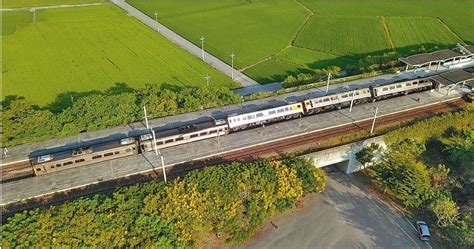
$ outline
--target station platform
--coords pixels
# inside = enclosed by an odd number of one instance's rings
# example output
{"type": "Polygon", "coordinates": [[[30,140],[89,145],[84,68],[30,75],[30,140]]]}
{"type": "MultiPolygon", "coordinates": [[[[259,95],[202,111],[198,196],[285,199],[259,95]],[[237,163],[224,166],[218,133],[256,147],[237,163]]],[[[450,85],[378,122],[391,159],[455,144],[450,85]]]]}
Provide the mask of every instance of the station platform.
{"type": "MultiPolygon", "coordinates": [[[[320,114],[257,128],[211,139],[167,148],[161,150],[167,168],[178,164],[220,155],[226,153],[297,136],[304,134],[372,119],[374,107],[378,107],[378,117],[456,99],[462,96],[464,90],[457,88],[448,92],[428,91],[376,102],[354,106],[352,112],[346,109],[320,114]]],[[[19,201],[64,191],[110,180],[161,169],[161,159],[152,152],[70,169],[49,174],[5,183],[1,185],[3,193],[0,206],[19,201]]],[[[234,105],[222,109],[206,110],[202,112],[181,115],[153,121],[153,126],[168,124],[185,123],[197,117],[206,120],[206,113],[217,118],[230,112],[239,112],[243,110],[239,107],[234,105]]],[[[280,98],[270,100],[266,99],[255,103],[248,103],[243,109],[247,111],[257,107],[262,102],[267,104],[275,102],[275,106],[281,101],[287,101],[292,98],[307,98],[303,92],[300,96],[279,96],[280,98]]],[[[128,132],[142,127],[130,125],[128,128],[124,127],[113,128],[118,132],[128,132]]],[[[322,89],[316,89],[305,93],[308,95],[321,94],[322,89]]],[[[332,91],[336,91],[343,87],[356,87],[350,85],[333,87],[332,91]]]]}

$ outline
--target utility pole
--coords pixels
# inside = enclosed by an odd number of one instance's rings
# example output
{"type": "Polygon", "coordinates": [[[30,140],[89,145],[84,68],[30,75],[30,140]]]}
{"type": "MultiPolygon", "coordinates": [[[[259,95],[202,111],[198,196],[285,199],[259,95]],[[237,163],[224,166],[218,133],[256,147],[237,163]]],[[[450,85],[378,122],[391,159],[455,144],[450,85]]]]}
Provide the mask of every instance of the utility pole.
{"type": "Polygon", "coordinates": [[[331,74],[329,71],[328,75],[326,89],[326,95],[328,93],[329,89],[329,84],[331,76],[331,74]]]}
{"type": "Polygon", "coordinates": [[[204,62],[205,57],[204,56],[204,45],[205,37],[203,36],[202,35],[200,39],[201,41],[201,49],[202,59],[204,62]]]}
{"type": "Polygon", "coordinates": [[[74,97],[71,95],[70,94],[71,103],[74,104],[74,97]]]}
{"type": "Polygon", "coordinates": [[[231,63],[232,70],[231,73],[232,80],[234,80],[234,59],[235,55],[233,51],[230,56],[232,58],[231,63]]]}
{"type": "Polygon", "coordinates": [[[355,94],[356,90],[354,89],[352,93],[352,96],[350,106],[349,112],[351,113],[354,101],[355,94]]]}
{"type": "Polygon", "coordinates": [[[157,19],[158,13],[156,12],[154,13],[155,17],[155,21],[157,21],[157,19]]]}
{"type": "Polygon", "coordinates": [[[147,113],[145,105],[144,108],[143,106],[145,121],[147,130],[148,129],[150,129],[148,121],[147,113]]]}
{"type": "Polygon", "coordinates": [[[375,125],[377,115],[378,111],[378,107],[374,107],[372,108],[374,115],[374,116],[370,132],[370,136],[371,134],[372,136],[373,132],[375,125]]]}
{"type": "Polygon", "coordinates": [[[155,153],[158,156],[160,156],[162,168],[164,180],[166,184],[167,183],[167,179],[165,167],[163,155],[161,153],[158,148],[158,144],[157,146],[155,131],[152,129],[150,129],[152,133],[153,139],[153,141],[155,153]]]}
{"type": "Polygon", "coordinates": [[[242,96],[240,96],[241,100],[241,109],[243,109],[244,97],[242,96]]]}
{"type": "Polygon", "coordinates": [[[209,81],[211,77],[212,76],[206,75],[205,79],[206,79],[207,86],[209,87],[209,81]]]}
{"type": "Polygon", "coordinates": [[[8,155],[8,149],[5,147],[3,150],[4,157],[7,158],[8,157],[7,153],[8,155]]]}

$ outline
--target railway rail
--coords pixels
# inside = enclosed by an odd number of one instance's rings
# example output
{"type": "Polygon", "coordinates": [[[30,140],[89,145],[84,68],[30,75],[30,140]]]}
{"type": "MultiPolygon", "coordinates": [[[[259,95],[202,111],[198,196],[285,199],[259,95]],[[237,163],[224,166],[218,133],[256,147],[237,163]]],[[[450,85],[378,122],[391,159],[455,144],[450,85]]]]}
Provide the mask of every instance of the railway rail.
{"type": "MultiPolygon", "coordinates": [[[[326,142],[332,139],[338,138],[352,132],[365,132],[368,134],[372,120],[363,120],[351,124],[329,129],[321,130],[298,136],[248,148],[223,154],[217,157],[211,157],[200,160],[177,165],[170,167],[166,169],[169,180],[184,175],[188,172],[208,166],[231,161],[249,161],[257,158],[273,156],[277,154],[293,152],[302,148],[308,149],[323,149],[328,147],[326,142]]],[[[93,194],[109,192],[120,186],[127,186],[135,183],[144,182],[154,179],[161,179],[162,175],[160,168],[144,173],[119,179],[103,182],[85,187],[74,189],[59,193],[45,195],[43,196],[5,205],[1,207],[4,218],[19,211],[28,209],[56,204],[72,199],[93,194]]],[[[377,119],[377,126],[376,133],[385,127],[395,125],[434,115],[443,112],[461,109],[465,102],[461,99],[457,99],[452,101],[436,104],[398,113],[381,116],[377,119]]]]}

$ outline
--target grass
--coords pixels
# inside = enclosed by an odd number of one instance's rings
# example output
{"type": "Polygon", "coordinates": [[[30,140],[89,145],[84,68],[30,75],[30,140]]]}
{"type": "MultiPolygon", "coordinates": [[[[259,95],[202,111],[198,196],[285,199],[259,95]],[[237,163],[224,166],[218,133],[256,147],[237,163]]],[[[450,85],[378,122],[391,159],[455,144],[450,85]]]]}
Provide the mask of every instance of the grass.
{"type": "Polygon", "coordinates": [[[150,16],[154,18],[154,12],[158,10],[158,17],[160,21],[195,44],[201,46],[200,36],[205,36],[205,49],[229,64],[231,60],[230,55],[232,51],[236,54],[235,61],[236,67],[240,68],[257,62],[277,52],[290,44],[293,36],[308,14],[303,8],[293,1],[283,0],[253,0],[248,4],[246,0],[232,1],[218,1],[214,0],[198,1],[185,0],[173,1],[161,1],[129,0],[128,2],[140,9],[150,16]]]}
{"type": "Polygon", "coordinates": [[[460,41],[446,28],[443,25],[438,19],[430,18],[419,18],[397,17],[391,17],[385,19],[390,32],[390,34],[397,50],[400,54],[405,55],[409,54],[412,51],[407,51],[402,48],[411,47],[415,45],[423,45],[429,50],[454,47],[460,41]]]}
{"type": "Polygon", "coordinates": [[[10,35],[14,33],[19,29],[27,25],[32,22],[33,12],[22,11],[20,12],[3,12],[1,13],[2,17],[2,30],[0,31],[0,35],[10,35]]]}
{"type": "Polygon", "coordinates": [[[330,18],[317,16],[313,16],[296,40],[296,45],[314,50],[342,56],[349,56],[353,58],[359,58],[363,55],[375,52],[384,52],[389,51],[389,45],[384,37],[383,28],[379,18],[375,17],[334,17],[330,18]]]}
{"type": "Polygon", "coordinates": [[[283,50],[276,55],[277,58],[295,64],[303,65],[307,67],[312,69],[325,68],[331,66],[335,66],[344,67],[352,64],[357,63],[357,61],[345,58],[330,54],[315,51],[303,48],[297,47],[290,47],[283,50]]]}
{"type": "Polygon", "coordinates": [[[3,62],[2,69],[3,93],[2,98],[9,95],[23,96],[37,105],[45,105],[53,101],[57,95],[69,92],[85,92],[95,90],[103,91],[112,87],[117,83],[122,83],[131,88],[143,87],[147,83],[168,84],[170,88],[177,87],[196,86],[205,84],[204,76],[208,73],[211,77],[211,84],[232,88],[238,86],[230,79],[173,44],[163,37],[131,17],[126,16],[122,10],[111,4],[76,8],[42,10],[38,12],[38,20],[34,22],[27,22],[24,12],[15,12],[5,16],[3,21],[8,23],[8,34],[2,35],[3,49],[3,62]]]}
{"type": "Polygon", "coordinates": [[[295,75],[299,73],[307,73],[311,71],[305,67],[287,63],[276,59],[269,59],[259,64],[244,71],[245,74],[251,77],[259,82],[264,84],[267,83],[280,82],[284,80],[288,75],[295,75]]]}
{"type": "MultiPolygon", "coordinates": [[[[319,68],[334,65],[343,65],[348,62],[346,58],[359,59],[371,55],[380,55],[390,50],[394,38],[398,41],[397,49],[402,52],[417,51],[422,44],[433,43],[429,48],[449,46],[454,41],[458,41],[457,36],[467,43],[474,43],[474,24],[471,13],[474,8],[474,1],[458,0],[447,1],[443,0],[336,0],[268,0],[202,0],[198,1],[188,0],[127,0],[132,4],[152,17],[158,12],[158,20],[200,47],[200,36],[206,36],[205,44],[206,50],[230,64],[229,53],[236,52],[236,64],[238,68],[252,67],[244,71],[263,83],[294,71],[288,69],[299,69],[294,64],[312,68],[319,68]],[[417,24],[424,29],[418,37],[412,35],[407,41],[398,34],[414,32],[413,27],[394,27],[395,38],[385,33],[381,20],[382,18],[389,19],[397,17],[406,17],[410,20],[421,17],[440,18],[445,25],[429,21],[417,24]],[[309,14],[298,2],[315,13],[305,25],[305,21],[309,14]],[[285,49],[289,44],[306,48],[309,50],[285,49]],[[263,60],[276,57],[278,61],[272,60],[259,63],[263,60]],[[425,37],[431,33],[436,35],[430,40],[425,37]],[[277,66],[273,70],[270,65],[277,66]]],[[[393,33],[389,27],[388,33],[393,33]]]]}
{"type": "Polygon", "coordinates": [[[58,5],[73,4],[83,4],[92,3],[105,2],[108,0],[3,0],[2,4],[2,8],[17,8],[22,7],[43,6],[58,5]]]}

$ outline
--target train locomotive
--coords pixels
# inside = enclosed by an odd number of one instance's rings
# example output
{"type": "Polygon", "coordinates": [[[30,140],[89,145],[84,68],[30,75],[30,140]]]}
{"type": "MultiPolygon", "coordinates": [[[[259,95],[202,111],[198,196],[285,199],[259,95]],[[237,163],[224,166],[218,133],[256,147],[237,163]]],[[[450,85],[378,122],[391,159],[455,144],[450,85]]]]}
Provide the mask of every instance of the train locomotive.
{"type": "MultiPolygon", "coordinates": [[[[96,144],[86,147],[43,155],[30,159],[33,175],[41,175],[71,168],[124,157],[178,145],[212,138],[271,123],[283,121],[348,107],[352,101],[354,105],[371,102],[422,91],[434,88],[433,82],[427,77],[413,80],[398,82],[382,85],[373,85],[369,87],[335,93],[309,99],[299,102],[252,112],[229,116],[224,119],[215,120],[208,122],[190,125],[183,127],[156,132],[153,139],[153,133],[149,132],[142,135],[109,142],[96,144]]],[[[4,175],[3,181],[10,180],[8,175],[4,175]]]]}

